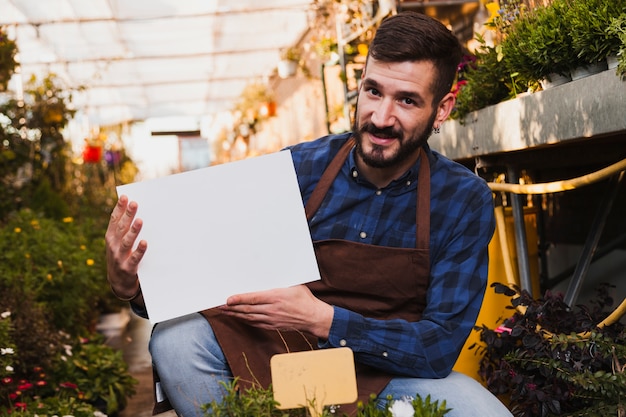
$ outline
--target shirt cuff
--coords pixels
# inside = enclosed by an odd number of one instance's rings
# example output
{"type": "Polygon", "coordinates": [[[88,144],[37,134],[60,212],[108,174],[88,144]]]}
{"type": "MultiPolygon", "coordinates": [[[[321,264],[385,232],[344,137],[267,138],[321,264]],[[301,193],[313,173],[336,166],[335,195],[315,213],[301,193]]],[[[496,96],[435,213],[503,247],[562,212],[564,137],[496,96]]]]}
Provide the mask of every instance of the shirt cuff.
{"type": "Polygon", "coordinates": [[[131,309],[136,315],[145,319],[146,319],[150,318],[148,316],[147,309],[132,302],[128,303],[130,304],[131,309]]]}
{"type": "Polygon", "coordinates": [[[319,347],[350,347],[355,353],[361,350],[360,344],[363,339],[362,334],[365,328],[365,324],[363,316],[349,310],[340,307],[334,306],[334,315],[329,334],[328,340],[319,347]]]}

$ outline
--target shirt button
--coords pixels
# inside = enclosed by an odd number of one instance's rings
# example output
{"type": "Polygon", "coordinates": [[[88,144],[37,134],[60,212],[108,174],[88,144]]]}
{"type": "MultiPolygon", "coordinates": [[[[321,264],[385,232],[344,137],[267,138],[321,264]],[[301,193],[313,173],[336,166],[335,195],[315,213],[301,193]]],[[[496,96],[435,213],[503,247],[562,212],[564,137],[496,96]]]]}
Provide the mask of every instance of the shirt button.
{"type": "Polygon", "coordinates": [[[411,180],[407,180],[406,185],[409,186],[411,185],[411,180]]]}
{"type": "Polygon", "coordinates": [[[358,172],[355,170],[353,170],[352,173],[353,178],[359,177],[358,176],[358,172]]]}
{"type": "Polygon", "coordinates": [[[360,232],[360,236],[363,240],[364,239],[367,237],[367,233],[365,232],[360,232]]]}
{"type": "Polygon", "coordinates": [[[388,357],[388,351],[387,353],[386,351],[382,353],[382,356],[386,358],[388,357]]]}
{"type": "Polygon", "coordinates": [[[377,194],[378,196],[382,194],[382,191],[381,190],[377,190],[376,192],[376,196],[377,194]]]}
{"type": "Polygon", "coordinates": [[[345,339],[341,339],[339,343],[341,345],[339,346],[345,347],[347,345],[347,341],[345,339]]]}

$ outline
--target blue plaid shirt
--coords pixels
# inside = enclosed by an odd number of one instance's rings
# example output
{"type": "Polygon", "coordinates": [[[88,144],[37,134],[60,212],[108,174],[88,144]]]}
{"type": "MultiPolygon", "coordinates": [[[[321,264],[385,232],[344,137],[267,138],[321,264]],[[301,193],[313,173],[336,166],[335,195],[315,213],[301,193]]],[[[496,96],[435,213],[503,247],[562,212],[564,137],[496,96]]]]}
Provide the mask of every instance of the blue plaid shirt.
{"type": "MultiPolygon", "coordinates": [[[[399,375],[429,378],[445,377],[449,374],[477,318],[487,282],[488,260],[488,245],[495,228],[492,194],[485,182],[466,168],[425,147],[431,166],[431,210],[430,251],[431,273],[426,308],[420,321],[411,323],[404,320],[377,320],[334,306],[334,317],[328,340],[321,342],[323,347],[348,346],[353,350],[358,361],[399,375]]],[[[418,163],[402,176],[383,189],[379,189],[359,176],[352,151],[328,193],[333,197],[327,198],[309,223],[313,240],[341,239],[381,246],[415,248],[415,216],[418,163]]],[[[304,203],[307,201],[325,169],[350,134],[329,136],[290,147],[304,203]]]]}

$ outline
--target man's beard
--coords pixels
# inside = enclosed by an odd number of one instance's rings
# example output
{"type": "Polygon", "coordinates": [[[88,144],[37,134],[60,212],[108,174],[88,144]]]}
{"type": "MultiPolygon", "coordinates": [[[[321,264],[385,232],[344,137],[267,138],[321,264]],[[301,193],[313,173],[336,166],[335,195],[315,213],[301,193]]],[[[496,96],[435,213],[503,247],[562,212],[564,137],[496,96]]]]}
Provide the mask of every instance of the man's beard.
{"type": "Polygon", "coordinates": [[[353,135],[356,141],[356,151],[366,165],[376,168],[386,168],[394,166],[401,163],[414,156],[415,152],[426,143],[431,134],[437,112],[434,112],[423,130],[410,137],[406,138],[403,131],[390,127],[379,129],[370,122],[366,122],[358,127],[358,110],[355,110],[355,114],[353,126],[353,135]],[[362,146],[363,137],[362,133],[368,133],[378,137],[391,139],[392,137],[399,142],[400,146],[397,152],[386,159],[384,155],[384,147],[376,144],[371,144],[373,151],[369,154],[365,153],[362,146]]]}

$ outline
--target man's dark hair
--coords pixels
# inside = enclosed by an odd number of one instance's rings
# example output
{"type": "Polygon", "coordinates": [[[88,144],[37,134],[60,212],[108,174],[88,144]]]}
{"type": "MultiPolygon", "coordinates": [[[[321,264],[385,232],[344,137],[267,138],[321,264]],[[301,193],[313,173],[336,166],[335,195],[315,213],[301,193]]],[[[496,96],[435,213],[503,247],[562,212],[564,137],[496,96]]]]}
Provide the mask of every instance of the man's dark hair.
{"type": "Polygon", "coordinates": [[[437,71],[435,82],[431,87],[434,94],[435,103],[437,103],[450,91],[455,78],[458,65],[462,57],[462,48],[457,37],[440,22],[421,13],[406,11],[389,17],[382,21],[369,48],[369,56],[381,62],[432,61],[437,71]]]}

